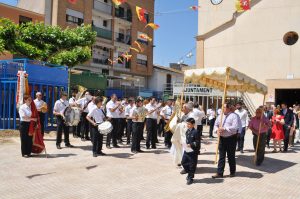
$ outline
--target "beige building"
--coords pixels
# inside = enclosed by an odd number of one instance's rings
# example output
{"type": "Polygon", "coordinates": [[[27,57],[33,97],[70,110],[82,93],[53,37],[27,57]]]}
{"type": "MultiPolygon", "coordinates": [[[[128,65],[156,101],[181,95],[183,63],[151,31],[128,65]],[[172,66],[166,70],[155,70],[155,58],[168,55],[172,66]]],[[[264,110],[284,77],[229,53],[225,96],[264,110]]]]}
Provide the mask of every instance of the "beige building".
{"type": "Polygon", "coordinates": [[[118,7],[114,6],[111,0],[77,0],[74,5],[67,0],[20,0],[17,6],[45,14],[45,22],[52,25],[57,25],[63,27],[74,27],[81,24],[92,24],[93,28],[97,33],[97,40],[92,50],[92,60],[88,63],[74,67],[77,69],[89,71],[97,73],[102,73],[114,77],[118,77],[118,80],[109,80],[109,86],[114,87],[118,87],[127,86],[128,81],[119,81],[120,77],[125,78],[138,79],[139,84],[133,84],[142,88],[147,87],[147,78],[152,74],[153,68],[153,43],[148,41],[138,36],[144,32],[153,39],[153,30],[149,28],[144,28],[146,25],[138,20],[135,5],[144,8],[148,11],[147,18],[153,22],[154,4],[154,0],[130,0],[118,7]],[[133,43],[137,40],[145,51],[137,53],[128,49],[132,46],[137,48],[136,44],[133,43]],[[121,55],[128,51],[133,55],[131,60],[127,62],[121,55]],[[122,59],[112,63],[108,60],[117,60],[118,58],[122,59]]]}
{"type": "MultiPolygon", "coordinates": [[[[254,78],[268,86],[268,93],[266,97],[267,101],[276,103],[277,104],[284,101],[291,105],[300,101],[300,41],[297,42],[300,31],[300,1],[296,0],[251,0],[251,10],[241,13],[236,13],[234,0],[224,0],[218,5],[213,5],[211,0],[199,0],[199,5],[201,8],[198,13],[197,59],[197,68],[207,67],[230,66],[254,78]]],[[[256,107],[262,103],[262,97],[257,95],[247,96],[256,107]]]]}

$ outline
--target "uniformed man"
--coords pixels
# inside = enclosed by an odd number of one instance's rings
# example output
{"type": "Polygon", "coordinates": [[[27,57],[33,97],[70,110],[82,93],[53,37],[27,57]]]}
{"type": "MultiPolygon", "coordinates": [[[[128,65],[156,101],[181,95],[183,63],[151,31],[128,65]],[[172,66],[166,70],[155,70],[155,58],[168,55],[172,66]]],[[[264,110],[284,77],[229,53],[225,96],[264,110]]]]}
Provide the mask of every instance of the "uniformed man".
{"type": "Polygon", "coordinates": [[[133,98],[129,98],[128,103],[130,103],[126,106],[125,110],[125,114],[127,121],[127,127],[126,131],[127,137],[127,145],[130,144],[130,141],[132,133],[132,123],[133,125],[132,121],[133,117],[132,116],[133,110],[135,106],[135,102],[133,98]]]}
{"type": "Polygon", "coordinates": [[[64,131],[64,138],[65,146],[70,148],[74,147],[74,146],[70,144],[69,137],[69,127],[65,125],[64,118],[64,113],[65,109],[69,106],[69,104],[67,100],[67,93],[63,92],[61,92],[60,97],[60,99],[56,101],[53,109],[53,113],[57,118],[57,130],[56,145],[57,149],[61,149],[62,135],[62,131],[64,131]]]}
{"type": "MultiPolygon", "coordinates": [[[[172,114],[172,109],[171,104],[172,106],[172,100],[170,99],[168,100],[167,101],[166,106],[162,108],[161,112],[160,113],[160,114],[162,117],[164,121],[163,127],[164,126],[169,122],[169,121],[172,114]]],[[[170,149],[172,145],[171,141],[172,135],[173,134],[169,131],[167,132],[165,132],[165,138],[164,143],[165,141],[165,146],[169,148],[170,149]]]]}
{"type": "Polygon", "coordinates": [[[146,127],[147,131],[146,146],[148,150],[150,147],[150,141],[152,149],[156,149],[157,133],[157,120],[159,112],[159,106],[157,106],[156,99],[157,98],[152,97],[148,100],[151,101],[144,107],[146,108],[148,112],[146,118],[146,127]]]}
{"type": "MultiPolygon", "coordinates": [[[[79,121],[79,122],[76,126],[72,126],[73,137],[75,137],[76,138],[82,136],[80,135],[81,125],[81,121],[79,121]]],[[[71,107],[77,107],[76,100],[76,94],[78,94],[74,91],[73,90],[71,98],[69,99],[69,103],[71,107]]]]}
{"type": "Polygon", "coordinates": [[[113,147],[118,148],[119,148],[118,143],[117,145],[118,129],[118,122],[119,114],[118,110],[122,104],[117,102],[117,98],[116,94],[112,94],[111,96],[111,100],[106,104],[106,112],[108,119],[112,124],[113,128],[112,132],[107,135],[106,147],[109,149],[111,148],[110,144],[112,139],[112,141],[113,147]]]}
{"type": "Polygon", "coordinates": [[[34,101],[35,104],[40,118],[41,132],[43,137],[44,135],[44,131],[45,117],[45,113],[42,112],[42,108],[43,106],[47,106],[47,105],[42,99],[42,94],[41,92],[37,92],[36,95],[36,99],[34,101]]]}

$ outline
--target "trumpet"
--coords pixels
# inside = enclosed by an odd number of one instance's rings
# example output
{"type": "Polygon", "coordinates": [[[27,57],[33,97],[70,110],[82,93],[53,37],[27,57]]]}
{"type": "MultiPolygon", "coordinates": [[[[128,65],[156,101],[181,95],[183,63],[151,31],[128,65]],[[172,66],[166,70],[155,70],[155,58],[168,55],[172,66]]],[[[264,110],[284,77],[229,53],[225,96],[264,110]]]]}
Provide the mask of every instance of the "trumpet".
{"type": "Polygon", "coordinates": [[[44,113],[48,112],[48,107],[46,103],[44,103],[41,107],[41,112],[44,113]]]}

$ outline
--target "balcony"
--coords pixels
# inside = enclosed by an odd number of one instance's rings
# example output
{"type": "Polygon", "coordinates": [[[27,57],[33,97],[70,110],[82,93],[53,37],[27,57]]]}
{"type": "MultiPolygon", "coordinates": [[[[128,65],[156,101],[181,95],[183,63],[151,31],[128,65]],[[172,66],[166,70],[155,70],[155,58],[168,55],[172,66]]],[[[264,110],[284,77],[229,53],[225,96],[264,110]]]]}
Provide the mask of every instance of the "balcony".
{"type": "Polygon", "coordinates": [[[121,7],[117,8],[115,8],[115,17],[125,20],[129,22],[132,22],[132,14],[130,9],[127,10],[127,12],[125,12],[125,9],[121,7]]]}
{"type": "Polygon", "coordinates": [[[103,59],[93,58],[93,63],[98,64],[105,65],[109,65],[108,57],[107,59],[103,59]]]}
{"type": "Polygon", "coordinates": [[[101,28],[94,26],[93,27],[93,31],[96,31],[97,33],[97,37],[100,37],[105,39],[112,40],[112,31],[101,28]]]}
{"type": "Polygon", "coordinates": [[[94,0],[94,4],[93,7],[96,11],[103,12],[110,15],[112,14],[112,5],[107,4],[109,3],[104,3],[97,0],[94,0]]]}
{"type": "Polygon", "coordinates": [[[117,42],[129,45],[131,45],[131,37],[130,35],[126,35],[126,36],[122,33],[116,33],[116,39],[115,39],[117,42]]]}

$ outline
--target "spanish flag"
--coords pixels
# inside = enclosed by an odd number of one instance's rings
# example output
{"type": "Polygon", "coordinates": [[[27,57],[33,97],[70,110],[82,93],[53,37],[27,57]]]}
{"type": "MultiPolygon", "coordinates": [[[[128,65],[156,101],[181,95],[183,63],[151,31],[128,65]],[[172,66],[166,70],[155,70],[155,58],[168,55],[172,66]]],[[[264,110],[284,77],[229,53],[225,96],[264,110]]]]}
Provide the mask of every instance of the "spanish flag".
{"type": "Polygon", "coordinates": [[[112,1],[116,6],[120,6],[121,4],[126,2],[126,0],[112,0],[112,1]]]}
{"type": "Polygon", "coordinates": [[[149,26],[150,27],[154,30],[158,29],[160,26],[158,24],[152,23],[148,23],[145,27],[145,28],[149,26]]]}
{"type": "Polygon", "coordinates": [[[144,22],[142,23],[147,23],[147,20],[145,15],[147,12],[147,10],[143,8],[136,6],[136,11],[139,21],[144,22]]]}
{"type": "Polygon", "coordinates": [[[247,10],[250,10],[250,1],[252,0],[236,0],[236,8],[237,12],[243,12],[247,10]]]}

